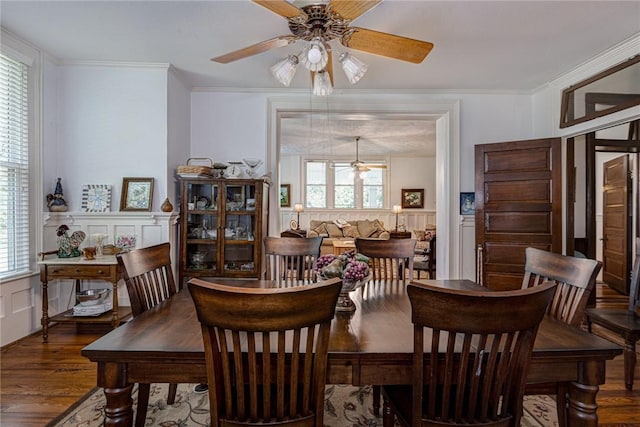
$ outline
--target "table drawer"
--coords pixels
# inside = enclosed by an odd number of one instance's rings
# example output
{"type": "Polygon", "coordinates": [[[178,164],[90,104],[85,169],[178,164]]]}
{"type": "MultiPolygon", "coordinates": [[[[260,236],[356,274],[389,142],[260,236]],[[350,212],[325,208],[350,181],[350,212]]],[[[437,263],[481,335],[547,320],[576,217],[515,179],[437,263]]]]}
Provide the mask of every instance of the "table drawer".
{"type": "Polygon", "coordinates": [[[66,265],[64,266],[48,266],[47,271],[48,279],[61,278],[84,279],[115,279],[117,270],[117,265],[98,265],[72,266],[66,265]]]}

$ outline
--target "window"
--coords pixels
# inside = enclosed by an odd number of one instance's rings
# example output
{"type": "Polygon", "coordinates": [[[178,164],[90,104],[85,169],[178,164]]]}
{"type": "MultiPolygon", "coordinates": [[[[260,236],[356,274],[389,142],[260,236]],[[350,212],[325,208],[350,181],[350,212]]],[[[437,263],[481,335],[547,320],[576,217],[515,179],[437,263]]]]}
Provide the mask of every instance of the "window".
{"type": "Polygon", "coordinates": [[[29,251],[30,235],[29,237],[29,130],[28,81],[29,67],[0,53],[0,278],[28,271],[30,266],[29,251]]]}
{"type": "Polygon", "coordinates": [[[327,162],[307,162],[306,167],[306,208],[327,208],[327,203],[326,197],[327,191],[327,162]]]}
{"type": "Polygon", "coordinates": [[[384,208],[385,181],[386,177],[385,170],[381,168],[372,168],[367,172],[355,173],[349,162],[339,162],[331,163],[327,160],[308,160],[306,164],[306,208],[363,209],[380,209],[384,208]]]}

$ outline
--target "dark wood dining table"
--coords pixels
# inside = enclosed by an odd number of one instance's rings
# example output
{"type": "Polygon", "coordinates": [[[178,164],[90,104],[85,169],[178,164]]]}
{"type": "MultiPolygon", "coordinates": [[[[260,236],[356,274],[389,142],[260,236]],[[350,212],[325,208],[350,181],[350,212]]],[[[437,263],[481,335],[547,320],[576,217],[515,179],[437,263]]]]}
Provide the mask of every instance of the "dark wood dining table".
{"type": "MultiPolygon", "coordinates": [[[[97,364],[97,385],[104,388],[106,399],[104,426],[132,426],[133,418],[131,391],[134,383],[206,383],[205,360],[200,326],[190,295],[186,289],[179,292],[173,297],[105,335],[83,349],[81,354],[97,364]]],[[[370,282],[351,294],[357,309],[352,313],[337,313],[332,324],[327,383],[361,385],[412,384],[413,330],[410,305],[405,283],[396,281],[370,282]]],[[[569,382],[569,401],[567,412],[569,426],[597,426],[596,393],[605,380],[605,362],[622,353],[621,347],[601,338],[549,318],[542,321],[537,337],[528,379],[529,384],[569,382]]],[[[483,289],[471,281],[459,280],[417,280],[451,288],[483,289]]],[[[274,287],[274,281],[220,279],[215,282],[238,286],[261,287],[274,287]]]]}

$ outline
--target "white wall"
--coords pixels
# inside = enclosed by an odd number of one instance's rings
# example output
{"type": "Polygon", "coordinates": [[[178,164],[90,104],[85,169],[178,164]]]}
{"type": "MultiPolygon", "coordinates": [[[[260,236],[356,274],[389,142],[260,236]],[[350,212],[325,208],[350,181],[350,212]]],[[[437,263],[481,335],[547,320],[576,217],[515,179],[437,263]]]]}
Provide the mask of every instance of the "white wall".
{"type": "Polygon", "coordinates": [[[435,157],[391,157],[388,170],[389,176],[389,198],[388,207],[395,205],[402,205],[401,194],[401,189],[424,189],[424,209],[429,210],[435,210],[436,206],[436,161],[435,157]]]}
{"type": "Polygon", "coordinates": [[[174,211],[179,211],[179,188],[174,177],[175,171],[179,165],[184,165],[190,156],[191,122],[191,109],[190,90],[180,79],[178,72],[171,67],[168,76],[168,85],[167,89],[168,95],[167,116],[168,130],[166,174],[167,180],[167,186],[166,195],[170,200],[174,207],[174,211]]]}
{"type": "Polygon", "coordinates": [[[55,139],[45,140],[46,156],[44,160],[45,184],[54,187],[56,177],[62,177],[65,198],[71,211],[80,211],[82,186],[86,184],[108,184],[112,186],[111,211],[118,211],[123,177],[154,177],[153,209],[158,210],[167,193],[167,66],[150,67],[138,66],[82,65],[62,65],[53,70],[58,76],[56,111],[46,111],[57,123],[55,139]]]}

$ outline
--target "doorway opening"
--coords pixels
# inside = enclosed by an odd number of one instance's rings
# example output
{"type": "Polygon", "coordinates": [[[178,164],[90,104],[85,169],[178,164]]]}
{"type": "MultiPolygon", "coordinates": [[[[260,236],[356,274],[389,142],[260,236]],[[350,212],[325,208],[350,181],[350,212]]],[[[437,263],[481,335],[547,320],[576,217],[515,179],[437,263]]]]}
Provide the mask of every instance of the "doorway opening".
{"type": "Polygon", "coordinates": [[[640,165],[640,138],[639,131],[640,119],[577,136],[568,139],[568,154],[575,157],[575,173],[570,175],[569,190],[575,191],[574,202],[568,206],[574,215],[572,229],[568,229],[567,253],[582,255],[603,262],[603,267],[597,279],[623,294],[628,294],[629,289],[631,261],[633,254],[633,237],[640,234],[638,173],[640,165]],[[571,184],[571,178],[575,179],[575,183],[571,184]]]}
{"type": "MultiPolygon", "coordinates": [[[[300,112],[326,113],[337,112],[359,114],[369,114],[372,119],[383,114],[418,117],[436,122],[436,159],[435,163],[436,189],[436,221],[438,229],[438,240],[448,242],[448,245],[438,245],[438,277],[457,278],[461,276],[461,263],[458,221],[459,199],[450,195],[459,194],[459,101],[436,101],[410,102],[404,97],[389,97],[374,95],[362,95],[354,98],[332,98],[330,108],[327,108],[326,101],[311,99],[304,97],[270,99],[268,105],[268,138],[267,169],[279,172],[281,162],[279,137],[281,129],[281,120],[285,116],[300,112]]],[[[279,215],[279,194],[280,178],[279,174],[273,177],[273,184],[270,189],[270,201],[269,231],[273,236],[281,230],[281,219],[279,215]]]]}

